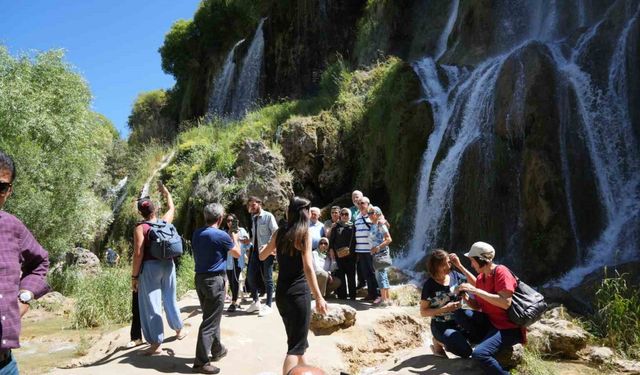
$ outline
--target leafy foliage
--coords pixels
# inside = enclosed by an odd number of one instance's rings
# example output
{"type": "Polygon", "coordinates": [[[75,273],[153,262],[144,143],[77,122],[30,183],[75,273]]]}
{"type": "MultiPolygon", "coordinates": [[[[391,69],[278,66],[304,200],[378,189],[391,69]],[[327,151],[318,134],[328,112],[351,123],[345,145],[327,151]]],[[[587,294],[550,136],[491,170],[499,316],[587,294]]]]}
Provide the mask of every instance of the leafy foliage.
{"type": "Polygon", "coordinates": [[[147,143],[153,140],[161,142],[166,142],[172,140],[176,134],[177,127],[167,113],[168,95],[166,91],[162,90],[155,90],[150,92],[140,93],[133,106],[132,112],[128,120],[128,125],[131,130],[129,138],[130,144],[134,144],[147,143]]]}
{"type": "Polygon", "coordinates": [[[636,359],[640,358],[640,293],[637,288],[629,288],[623,274],[615,277],[605,277],[596,293],[596,312],[592,317],[588,326],[591,332],[601,339],[603,345],[615,348],[630,357],[636,359]]]}
{"type": "Polygon", "coordinates": [[[31,56],[11,57],[4,47],[0,46],[0,148],[12,156],[17,164],[17,173],[13,195],[8,201],[5,209],[21,218],[43,245],[55,254],[61,252],[76,241],[87,244],[94,240],[96,233],[104,230],[111,220],[109,205],[96,194],[112,182],[110,177],[103,178],[105,161],[112,150],[117,133],[110,122],[90,109],[91,95],[85,81],[64,61],[62,51],[50,51],[31,56]]]}
{"type": "Polygon", "coordinates": [[[95,327],[105,325],[109,323],[125,323],[130,321],[131,317],[131,307],[130,303],[131,297],[130,272],[129,268],[110,268],[102,270],[97,276],[89,276],[85,278],[83,282],[79,284],[78,289],[75,294],[76,298],[75,310],[73,314],[73,323],[76,328],[95,327]]]}

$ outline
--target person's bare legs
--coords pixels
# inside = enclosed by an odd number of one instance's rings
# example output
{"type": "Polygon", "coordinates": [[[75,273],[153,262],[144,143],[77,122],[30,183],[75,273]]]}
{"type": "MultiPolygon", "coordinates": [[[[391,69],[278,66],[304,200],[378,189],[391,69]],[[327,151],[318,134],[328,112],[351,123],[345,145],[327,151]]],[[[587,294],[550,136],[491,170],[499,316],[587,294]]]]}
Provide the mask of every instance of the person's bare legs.
{"type": "Polygon", "coordinates": [[[306,365],[305,358],[304,360],[304,355],[286,355],[285,358],[283,365],[283,375],[287,375],[292,368],[298,365],[306,365]]]}

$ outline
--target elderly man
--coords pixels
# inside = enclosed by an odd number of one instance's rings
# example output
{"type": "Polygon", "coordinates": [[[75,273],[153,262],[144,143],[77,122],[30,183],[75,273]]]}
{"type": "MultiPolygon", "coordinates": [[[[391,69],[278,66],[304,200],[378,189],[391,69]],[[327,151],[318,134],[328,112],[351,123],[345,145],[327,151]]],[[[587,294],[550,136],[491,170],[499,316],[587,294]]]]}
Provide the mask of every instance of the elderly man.
{"type": "Polygon", "coordinates": [[[320,209],[317,207],[311,207],[309,211],[310,214],[309,231],[311,233],[312,245],[312,249],[317,249],[320,238],[324,236],[324,225],[319,221],[320,215],[320,209]]]}
{"type": "Polygon", "coordinates": [[[362,200],[363,194],[362,192],[358,190],[354,190],[352,193],[352,201],[353,205],[354,206],[350,207],[351,217],[352,222],[356,222],[355,221],[359,215],[360,210],[359,209],[359,202],[361,198],[362,200]]]}
{"type": "Polygon", "coordinates": [[[17,218],[1,210],[7,200],[13,191],[13,185],[16,174],[15,166],[11,157],[0,150],[0,311],[1,315],[0,328],[0,374],[18,374],[18,366],[12,354],[12,349],[20,347],[19,340],[21,325],[21,318],[28,310],[31,302],[47,293],[49,289],[45,279],[49,266],[48,253],[44,250],[24,224],[17,218]]]}
{"type": "Polygon", "coordinates": [[[202,311],[202,322],[199,329],[193,371],[206,374],[215,374],[221,371],[209,362],[209,355],[211,355],[211,361],[216,362],[227,354],[227,349],[222,345],[220,337],[220,323],[224,305],[226,265],[228,252],[235,258],[241,257],[240,246],[238,242],[238,234],[232,232],[231,236],[226,232],[220,229],[224,214],[224,209],[220,203],[211,203],[204,208],[204,218],[206,226],[195,231],[192,237],[192,242],[195,265],[195,284],[202,311]]]}
{"type": "Polygon", "coordinates": [[[368,217],[368,211],[370,204],[370,200],[366,197],[362,197],[359,202],[359,216],[354,222],[355,233],[354,240],[355,252],[357,255],[358,268],[359,272],[357,276],[362,277],[359,281],[366,281],[368,292],[367,297],[363,300],[373,302],[379,297],[378,286],[375,275],[375,270],[373,266],[373,258],[370,252],[372,247],[371,245],[370,234],[371,221],[368,217]]]}
{"type": "Polygon", "coordinates": [[[247,310],[247,313],[258,312],[258,316],[265,316],[272,313],[271,307],[272,303],[274,286],[273,279],[273,265],[274,257],[272,254],[263,261],[260,260],[258,255],[260,251],[269,241],[278,228],[275,217],[269,212],[262,208],[262,200],[252,195],[248,200],[247,206],[248,210],[252,215],[252,241],[253,247],[250,253],[247,275],[253,301],[247,310]],[[266,306],[261,306],[259,299],[258,291],[260,284],[260,279],[263,281],[266,293],[266,306]]]}

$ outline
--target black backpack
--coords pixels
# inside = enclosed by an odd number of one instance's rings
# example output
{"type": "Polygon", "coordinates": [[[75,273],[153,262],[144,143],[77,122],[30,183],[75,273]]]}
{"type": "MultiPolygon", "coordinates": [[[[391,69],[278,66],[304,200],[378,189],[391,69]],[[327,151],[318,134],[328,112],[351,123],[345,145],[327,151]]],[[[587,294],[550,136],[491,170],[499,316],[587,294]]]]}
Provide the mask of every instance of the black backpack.
{"type": "Polygon", "coordinates": [[[182,238],[178,233],[174,225],[163,220],[160,220],[156,222],[146,221],[142,222],[149,225],[150,227],[147,233],[148,247],[150,254],[157,259],[170,259],[183,255],[183,249],[182,238]]]}

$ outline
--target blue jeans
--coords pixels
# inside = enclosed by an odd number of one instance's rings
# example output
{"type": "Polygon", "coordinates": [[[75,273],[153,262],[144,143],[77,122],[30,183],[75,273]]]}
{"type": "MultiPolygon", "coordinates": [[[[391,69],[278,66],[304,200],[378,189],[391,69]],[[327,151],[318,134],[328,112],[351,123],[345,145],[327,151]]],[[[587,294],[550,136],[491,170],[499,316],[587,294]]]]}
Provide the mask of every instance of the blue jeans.
{"type": "Polygon", "coordinates": [[[264,282],[266,295],[266,304],[270,307],[272,304],[273,292],[274,288],[273,277],[273,266],[274,256],[270,256],[262,262],[257,257],[257,252],[253,251],[252,254],[256,252],[256,256],[251,259],[248,267],[247,276],[251,289],[251,295],[254,302],[258,300],[258,284],[259,286],[258,278],[262,278],[264,282]]]}
{"type": "Polygon", "coordinates": [[[510,373],[502,368],[495,356],[502,348],[510,347],[523,341],[521,329],[519,328],[499,330],[493,327],[486,336],[484,340],[476,346],[471,357],[477,360],[486,374],[509,375],[510,373]]]}
{"type": "Polygon", "coordinates": [[[162,313],[162,305],[164,309],[170,327],[174,330],[182,329],[183,325],[180,315],[180,311],[177,305],[176,294],[176,276],[174,264],[172,260],[148,260],[143,262],[143,269],[139,277],[138,292],[140,316],[142,330],[145,340],[151,344],[161,344],[164,339],[162,313]]]}
{"type": "Polygon", "coordinates": [[[0,368],[0,375],[19,375],[19,371],[18,368],[17,363],[12,353],[10,362],[5,365],[1,370],[0,368]]]}
{"type": "Polygon", "coordinates": [[[387,289],[390,288],[389,280],[388,277],[387,270],[385,267],[384,269],[376,270],[375,272],[376,280],[378,284],[379,288],[387,289]]]}
{"type": "Polygon", "coordinates": [[[446,348],[446,350],[462,358],[466,358],[470,356],[472,352],[472,349],[468,341],[467,336],[463,329],[459,323],[462,320],[470,318],[467,312],[472,310],[468,310],[460,309],[454,312],[455,320],[444,322],[440,322],[433,319],[431,321],[431,331],[434,338],[443,344],[446,348]]]}

